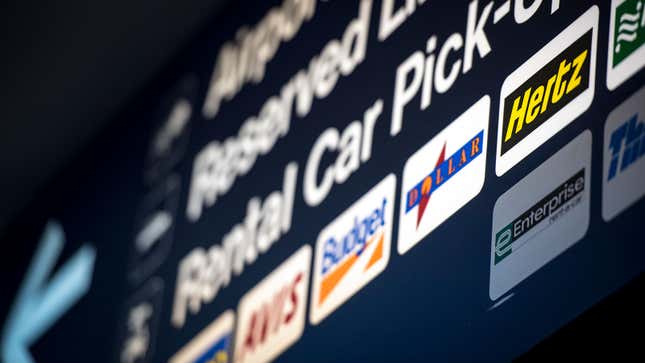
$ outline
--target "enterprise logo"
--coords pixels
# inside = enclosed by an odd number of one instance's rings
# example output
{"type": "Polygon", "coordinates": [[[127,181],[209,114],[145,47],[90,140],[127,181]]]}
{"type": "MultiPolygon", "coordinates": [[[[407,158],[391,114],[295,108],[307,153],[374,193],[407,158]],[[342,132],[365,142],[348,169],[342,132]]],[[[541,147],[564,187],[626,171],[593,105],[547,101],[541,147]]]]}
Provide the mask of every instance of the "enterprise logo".
{"type": "Polygon", "coordinates": [[[598,19],[598,8],[594,6],[585,13],[505,79],[502,87],[498,126],[496,173],[499,177],[511,168],[580,115],[590,106],[593,99],[598,19]]]}
{"type": "Polygon", "coordinates": [[[523,241],[528,242],[530,235],[540,233],[543,229],[547,228],[570,210],[578,205],[581,200],[580,194],[584,191],[585,183],[585,170],[583,169],[570,178],[533,206],[517,218],[510,223],[500,231],[496,233],[494,265],[496,265],[524,245],[517,242],[521,237],[526,236],[523,241]]]}
{"type": "Polygon", "coordinates": [[[488,124],[490,108],[490,97],[486,94],[478,101],[410,157],[404,166],[400,209],[399,236],[397,248],[400,255],[405,253],[477,195],[483,187],[485,176],[488,124]]]}
{"type": "Polygon", "coordinates": [[[642,180],[645,176],[645,86],[611,112],[606,121],[604,136],[603,178],[603,188],[602,215],[605,220],[609,221],[641,199],[645,194],[645,184],[642,180]]]}
{"type": "Polygon", "coordinates": [[[391,242],[393,209],[396,181],[394,174],[390,174],[375,186],[320,232],[317,241],[310,315],[311,324],[317,324],[345,302],[385,269],[389,259],[391,242]]]}
{"type": "Polygon", "coordinates": [[[502,296],[525,279],[529,277],[583,238],[588,228],[590,215],[591,132],[587,130],[553,155],[498,198],[493,209],[490,264],[490,277],[489,294],[491,300],[500,300],[492,307],[497,307],[506,300],[502,296]]]}

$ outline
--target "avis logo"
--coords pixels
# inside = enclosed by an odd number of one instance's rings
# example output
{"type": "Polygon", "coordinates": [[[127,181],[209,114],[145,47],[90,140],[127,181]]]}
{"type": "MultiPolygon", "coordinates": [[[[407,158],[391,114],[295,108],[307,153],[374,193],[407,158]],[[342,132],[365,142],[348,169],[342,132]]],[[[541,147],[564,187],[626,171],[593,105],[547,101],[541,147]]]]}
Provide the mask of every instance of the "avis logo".
{"type": "Polygon", "coordinates": [[[238,326],[236,337],[235,362],[239,363],[262,362],[268,362],[273,360],[280,354],[299,339],[304,329],[305,317],[306,295],[308,288],[311,249],[309,245],[305,245],[245,295],[240,302],[238,309],[238,326]]]}
{"type": "Polygon", "coordinates": [[[410,157],[404,166],[400,210],[399,236],[397,248],[400,255],[405,253],[466,204],[480,192],[485,179],[486,149],[486,140],[488,129],[488,120],[490,108],[490,98],[487,94],[478,101],[410,157]]]}
{"type": "Polygon", "coordinates": [[[393,207],[396,179],[391,173],[381,181],[320,232],[317,240],[312,299],[310,310],[310,322],[317,324],[345,302],[385,269],[390,253],[393,207]]]}
{"type": "Polygon", "coordinates": [[[611,134],[609,147],[611,151],[611,159],[608,172],[607,180],[610,181],[619,173],[627,169],[642,157],[645,156],[645,122],[638,120],[638,114],[635,114],[625,122],[611,134]]]}

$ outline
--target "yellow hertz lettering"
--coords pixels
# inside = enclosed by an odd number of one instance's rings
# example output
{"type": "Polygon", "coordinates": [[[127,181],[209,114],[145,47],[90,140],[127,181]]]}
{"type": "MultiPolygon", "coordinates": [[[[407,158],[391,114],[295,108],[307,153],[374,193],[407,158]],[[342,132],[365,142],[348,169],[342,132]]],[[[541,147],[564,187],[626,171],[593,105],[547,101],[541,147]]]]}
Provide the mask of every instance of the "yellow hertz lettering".
{"type": "Polygon", "coordinates": [[[589,55],[591,44],[591,31],[571,45],[536,73],[520,87],[505,98],[503,128],[504,126],[504,138],[502,144],[502,155],[544,122],[589,87],[589,55]]]}
{"type": "Polygon", "coordinates": [[[563,60],[559,65],[558,72],[548,79],[547,83],[534,89],[530,87],[526,90],[522,96],[517,97],[514,101],[509,124],[507,127],[504,141],[508,141],[513,135],[519,133],[522,129],[524,123],[529,124],[534,121],[537,116],[544,113],[552,104],[556,104],[562,100],[562,97],[578,87],[581,83],[580,70],[587,57],[588,52],[586,49],[574,59],[572,63],[567,63],[567,60],[563,60]],[[515,125],[515,133],[512,132],[515,125]],[[574,70],[570,73],[571,67],[574,70]],[[569,79],[566,78],[570,75],[569,79]]]}

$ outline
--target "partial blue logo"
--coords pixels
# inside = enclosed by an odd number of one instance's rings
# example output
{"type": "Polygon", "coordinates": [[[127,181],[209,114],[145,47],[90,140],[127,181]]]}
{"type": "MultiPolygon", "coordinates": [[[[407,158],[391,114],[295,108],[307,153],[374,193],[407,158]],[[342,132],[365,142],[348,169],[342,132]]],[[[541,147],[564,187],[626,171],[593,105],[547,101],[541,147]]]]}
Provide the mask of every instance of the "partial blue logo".
{"type": "Polygon", "coordinates": [[[638,114],[634,114],[625,122],[616,129],[611,135],[609,147],[611,150],[611,158],[607,180],[612,180],[616,175],[618,171],[622,172],[628,168],[645,155],[645,129],[644,122],[638,120],[638,114]]]}

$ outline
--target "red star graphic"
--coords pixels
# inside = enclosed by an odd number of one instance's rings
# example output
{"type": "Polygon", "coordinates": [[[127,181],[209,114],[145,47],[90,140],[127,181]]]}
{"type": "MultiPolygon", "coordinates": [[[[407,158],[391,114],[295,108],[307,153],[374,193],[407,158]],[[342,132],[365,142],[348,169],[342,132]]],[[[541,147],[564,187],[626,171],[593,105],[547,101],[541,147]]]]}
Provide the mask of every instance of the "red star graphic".
{"type": "MultiPolygon", "coordinates": [[[[418,229],[421,220],[425,212],[428,203],[430,198],[431,191],[432,185],[430,187],[425,193],[422,186],[422,194],[420,202],[419,200],[419,205],[417,219],[417,223],[416,228],[418,229]]],[[[435,170],[441,164],[445,161],[445,154],[446,144],[445,142],[441,151],[438,159],[435,165],[435,170]]]]}

